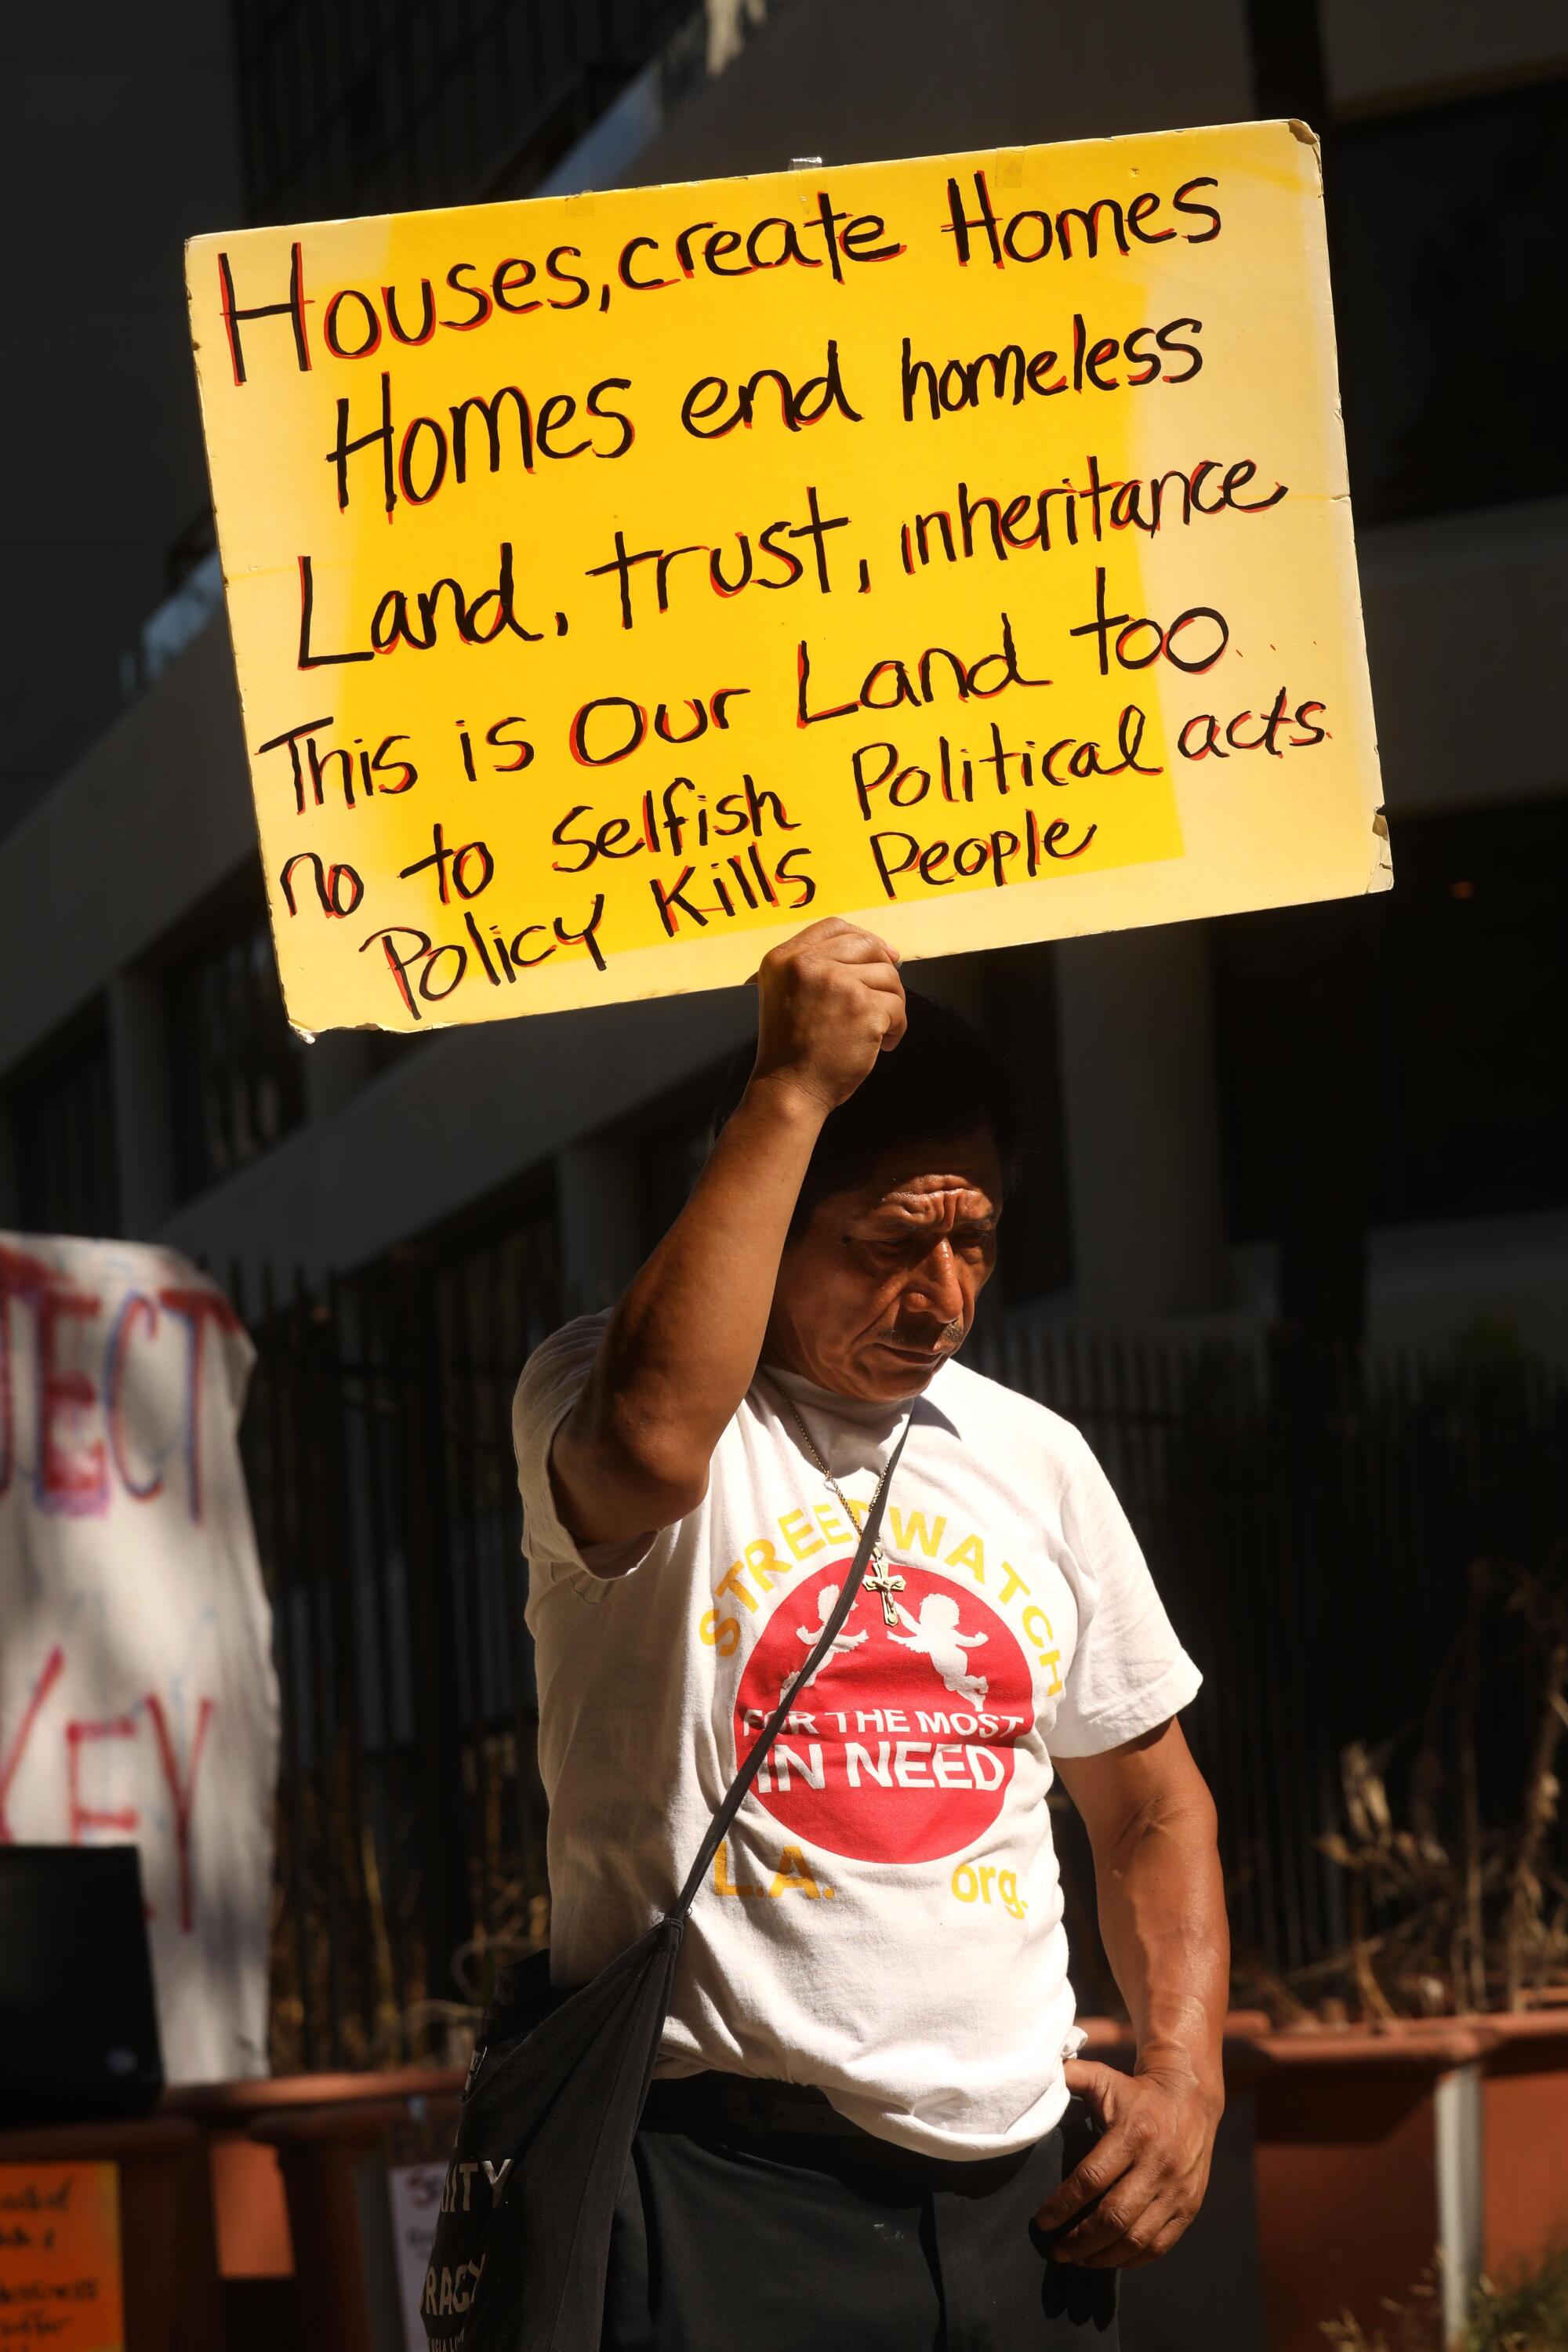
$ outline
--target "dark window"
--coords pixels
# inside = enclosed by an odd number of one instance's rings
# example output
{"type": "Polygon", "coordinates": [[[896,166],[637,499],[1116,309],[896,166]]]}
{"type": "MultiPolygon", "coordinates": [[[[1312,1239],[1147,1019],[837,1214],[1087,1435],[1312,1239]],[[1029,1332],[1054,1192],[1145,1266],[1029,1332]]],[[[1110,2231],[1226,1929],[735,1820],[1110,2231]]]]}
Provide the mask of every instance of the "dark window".
{"type": "Polygon", "coordinates": [[[672,1092],[665,1098],[656,1120],[637,1125],[634,1135],[637,1159],[641,1241],[645,1255],[656,1245],[683,1209],[709,1153],[712,1113],[728,1065],[722,1062],[672,1092]]]}
{"type": "Polygon", "coordinates": [[[257,1159],[299,1124],[304,1114],[302,1046],[286,1023],[267,914],[247,898],[239,911],[171,963],[164,974],[175,1116],[175,1171],[178,1193],[186,1198],[257,1159]]]}
{"type": "Polygon", "coordinates": [[[1568,81],[1558,81],[1469,102],[1342,129],[1334,139],[1327,192],[1352,493],[1362,520],[1391,519],[1472,504],[1542,496],[1568,485],[1568,437],[1562,429],[1562,386],[1568,371],[1568,306],[1563,299],[1563,251],[1568,247],[1568,81]]]}
{"type": "Polygon", "coordinates": [[[238,0],[237,14],[240,100],[252,219],[268,224],[527,193],[692,12],[692,0],[619,0],[595,6],[554,0],[363,0],[327,7],[321,0],[238,0]]]}
{"type": "Polygon", "coordinates": [[[1359,1162],[1359,1192],[1369,1225],[1516,1213],[1568,1206],[1568,1094],[1557,1078],[1562,1007],[1568,1003],[1568,927],[1562,921],[1560,877],[1568,857],[1568,801],[1403,822],[1393,825],[1394,892],[1364,902],[1226,918],[1214,926],[1214,960],[1223,1089],[1227,1195],[1233,1239],[1275,1235],[1294,1159],[1314,1140],[1301,1135],[1297,1105],[1322,1098],[1309,1060],[1324,1044],[1316,1019],[1349,958],[1361,1019],[1332,1033],[1352,1063],[1341,1095],[1337,1153],[1359,1162]]]}
{"type": "Polygon", "coordinates": [[[110,1066],[107,1034],[100,1010],[84,1022],[73,1024],[14,1081],[9,1093],[16,1144],[21,1221],[27,1233],[118,1237],[121,1226],[110,1066]]]}
{"type": "Polygon", "coordinates": [[[1072,1277],[1071,1248],[1061,1103],[1055,964],[1049,944],[994,950],[982,957],[983,1022],[991,1042],[1014,1071],[1028,1113],[1028,1147],[1019,1183],[1008,1199],[1001,1230],[995,1288],[1004,1303],[1011,1306],[1062,1288],[1072,1277]]]}

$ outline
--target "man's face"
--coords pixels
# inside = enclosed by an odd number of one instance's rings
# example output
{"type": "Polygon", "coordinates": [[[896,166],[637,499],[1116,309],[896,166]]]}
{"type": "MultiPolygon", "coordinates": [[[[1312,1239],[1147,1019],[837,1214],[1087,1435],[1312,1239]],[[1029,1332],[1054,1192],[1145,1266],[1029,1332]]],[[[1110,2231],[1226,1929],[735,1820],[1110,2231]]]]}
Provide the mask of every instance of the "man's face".
{"type": "Polygon", "coordinates": [[[889,1402],[920,1391],[969,1333],[978,1296],[994,1265],[1002,1178],[994,1139],[984,1129],[963,1137],[902,1149],[886,1155],[859,1190],[829,1195],[817,1205],[804,1234],[783,1255],[769,1327],[767,1351],[786,1367],[842,1396],[889,1402]]]}

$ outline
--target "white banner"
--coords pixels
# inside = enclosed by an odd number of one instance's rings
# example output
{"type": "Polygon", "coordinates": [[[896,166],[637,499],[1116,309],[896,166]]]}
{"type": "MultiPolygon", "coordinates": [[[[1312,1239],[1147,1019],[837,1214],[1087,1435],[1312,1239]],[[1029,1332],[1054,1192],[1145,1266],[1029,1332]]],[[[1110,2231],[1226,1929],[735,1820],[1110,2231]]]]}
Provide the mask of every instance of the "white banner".
{"type": "Polygon", "coordinates": [[[254,1352],[226,1297],[176,1253],[133,1244],[0,1234],[0,1843],[136,1843],[142,1853],[165,2073],[172,2081],[211,2080],[267,2071],[268,1927],[279,1709],[270,1627],[236,1433],[254,1352]]]}

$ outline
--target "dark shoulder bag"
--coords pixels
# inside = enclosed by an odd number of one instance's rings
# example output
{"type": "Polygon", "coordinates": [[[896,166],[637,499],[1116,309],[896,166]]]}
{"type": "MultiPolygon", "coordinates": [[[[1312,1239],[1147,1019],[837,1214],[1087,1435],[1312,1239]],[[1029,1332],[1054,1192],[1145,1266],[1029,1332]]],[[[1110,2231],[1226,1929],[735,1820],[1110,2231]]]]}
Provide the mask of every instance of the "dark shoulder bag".
{"type": "Polygon", "coordinates": [[[879,1530],[888,1488],[908,1433],[907,1423],[880,1479],[837,1601],[805,1664],[755,1740],[721,1801],[675,1905],[641,1938],[580,1990],[552,1996],[543,1952],[503,1972],[474,2048],[426,2286],[422,2313],[432,2352],[599,2352],[612,2221],[659,2048],[684,1926],[697,1894],[799,1691],[818,1670],[846,1622],[879,1530]]]}

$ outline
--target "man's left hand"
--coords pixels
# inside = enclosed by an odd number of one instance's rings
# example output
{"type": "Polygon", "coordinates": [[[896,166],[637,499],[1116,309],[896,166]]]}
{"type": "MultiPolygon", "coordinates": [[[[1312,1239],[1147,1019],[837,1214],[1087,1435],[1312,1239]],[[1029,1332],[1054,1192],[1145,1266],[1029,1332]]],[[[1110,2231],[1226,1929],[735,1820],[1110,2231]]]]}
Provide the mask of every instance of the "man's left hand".
{"type": "Polygon", "coordinates": [[[1084,2098],[1102,2126],[1102,2137],[1038,2211],[1037,2227],[1057,2233],[1051,2251],[1055,2258],[1082,2267],[1135,2269],[1171,2251],[1203,2203],[1223,2099],[1187,2071],[1155,2066],[1131,2076],[1101,2063],[1073,2059],[1064,2069],[1068,2092],[1084,2098]]]}

